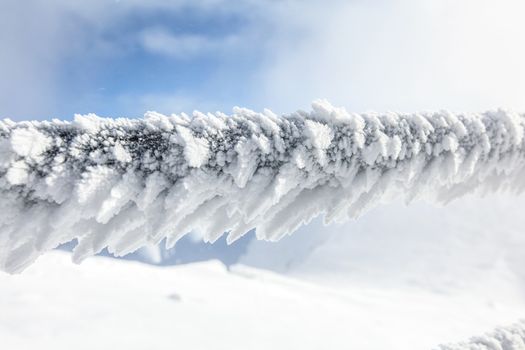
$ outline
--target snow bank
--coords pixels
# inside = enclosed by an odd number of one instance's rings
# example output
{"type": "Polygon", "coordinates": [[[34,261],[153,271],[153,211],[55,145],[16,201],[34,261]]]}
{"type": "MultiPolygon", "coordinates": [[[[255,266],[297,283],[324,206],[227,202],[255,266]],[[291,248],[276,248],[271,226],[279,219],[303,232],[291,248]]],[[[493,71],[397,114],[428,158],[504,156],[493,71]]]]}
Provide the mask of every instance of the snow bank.
{"type": "Polygon", "coordinates": [[[440,346],[440,350],[525,350],[525,322],[522,322],[507,328],[500,328],[491,333],[478,337],[471,338],[470,341],[462,343],[450,345],[444,345],[440,346]]]}
{"type": "Polygon", "coordinates": [[[300,111],[280,117],[267,110],[262,113],[236,108],[233,115],[198,113],[167,116],[152,112],[147,113],[144,119],[104,119],[94,115],[76,116],[74,121],[13,122],[9,120],[0,121],[0,264],[4,271],[17,272],[28,266],[42,253],[72,239],[79,239],[73,258],[79,261],[106,248],[115,255],[124,255],[148,244],[156,244],[166,237],[168,247],[190,231],[198,231],[207,241],[214,241],[226,232],[230,243],[255,227],[258,239],[278,240],[319,214],[324,214],[326,222],[343,221],[356,216],[379,202],[402,196],[407,202],[423,197],[432,201],[446,202],[471,191],[523,190],[525,185],[524,127],[525,115],[501,110],[475,114],[452,114],[448,112],[411,114],[351,114],[324,101],[315,101],[311,112],[300,111]]]}

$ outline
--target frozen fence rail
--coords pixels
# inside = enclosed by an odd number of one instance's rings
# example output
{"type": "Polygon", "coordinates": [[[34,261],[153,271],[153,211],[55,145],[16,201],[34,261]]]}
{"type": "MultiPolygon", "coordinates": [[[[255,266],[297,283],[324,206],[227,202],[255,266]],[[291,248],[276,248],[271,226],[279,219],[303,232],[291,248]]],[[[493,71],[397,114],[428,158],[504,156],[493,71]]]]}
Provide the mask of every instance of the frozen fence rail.
{"type": "Polygon", "coordinates": [[[151,112],[142,119],[104,119],[94,115],[78,116],[72,121],[15,122],[8,120],[0,121],[0,268],[10,272],[21,271],[44,252],[75,238],[80,242],[74,250],[74,259],[78,261],[105,248],[117,255],[129,253],[147,243],[157,243],[167,236],[167,245],[172,245],[185,234],[193,230],[200,231],[208,241],[214,241],[226,232],[230,243],[255,227],[258,239],[277,240],[319,214],[324,214],[326,221],[341,221],[358,215],[378,202],[401,196],[408,201],[422,197],[443,203],[470,191],[524,190],[525,181],[524,115],[501,110],[475,114],[430,113],[410,114],[351,114],[324,101],[315,101],[311,112],[300,111],[280,118],[269,111],[258,113],[237,107],[232,115],[198,113],[167,116],[151,112]]]}

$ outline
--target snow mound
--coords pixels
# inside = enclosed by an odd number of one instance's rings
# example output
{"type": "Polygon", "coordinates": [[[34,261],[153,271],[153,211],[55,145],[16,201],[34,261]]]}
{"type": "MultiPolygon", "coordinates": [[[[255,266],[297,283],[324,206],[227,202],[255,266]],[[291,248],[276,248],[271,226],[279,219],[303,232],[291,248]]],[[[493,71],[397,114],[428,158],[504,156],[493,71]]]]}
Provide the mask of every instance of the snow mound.
{"type": "Polygon", "coordinates": [[[69,350],[108,350],[121,349],[132,350],[178,348],[196,350],[223,349],[245,349],[249,350],[286,349],[314,350],[325,349],[392,350],[429,350],[446,341],[457,341],[493,328],[500,324],[511,324],[525,313],[524,300],[506,299],[496,291],[497,307],[488,303],[486,298],[479,298],[470,294],[429,293],[418,288],[391,289],[348,285],[344,287],[313,283],[288,276],[240,265],[232,265],[229,270],[217,260],[176,266],[160,267],[123,260],[94,257],[80,266],[71,263],[69,254],[55,250],[42,257],[21,275],[13,276],[0,272],[0,337],[2,349],[31,350],[36,349],[69,350]]]}
{"type": "Polygon", "coordinates": [[[257,238],[276,241],[320,214],[324,214],[326,222],[341,222],[357,216],[378,203],[400,197],[408,202],[420,198],[445,203],[468,192],[509,190],[521,193],[525,185],[524,127],[525,115],[502,110],[478,114],[424,113],[351,114],[324,101],[315,101],[310,112],[301,111],[280,117],[267,110],[261,113],[237,107],[232,115],[195,113],[191,117],[185,114],[167,116],[149,111],[143,119],[106,119],[91,115],[77,115],[73,121],[14,122],[9,120],[0,121],[0,268],[9,272],[20,271],[29,265],[42,253],[74,239],[78,240],[73,259],[79,261],[106,248],[115,255],[124,255],[148,244],[157,244],[166,237],[168,247],[190,231],[199,232],[205,240],[213,242],[226,232],[229,243],[234,241],[252,229],[256,229],[257,238]]]}
{"type": "Polygon", "coordinates": [[[473,337],[470,341],[453,345],[444,345],[440,346],[440,350],[525,350],[525,321],[506,328],[499,328],[492,333],[477,337],[473,337]]]}

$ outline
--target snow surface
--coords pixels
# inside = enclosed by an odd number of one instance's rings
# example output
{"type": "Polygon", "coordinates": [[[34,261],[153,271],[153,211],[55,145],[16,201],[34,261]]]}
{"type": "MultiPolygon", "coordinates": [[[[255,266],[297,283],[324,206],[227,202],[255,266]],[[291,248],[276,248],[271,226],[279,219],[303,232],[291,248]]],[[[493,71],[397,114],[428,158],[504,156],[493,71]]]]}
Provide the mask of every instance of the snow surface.
{"type": "Polygon", "coordinates": [[[324,101],[316,101],[311,112],[300,111],[280,118],[269,111],[260,113],[238,108],[229,116],[220,113],[165,116],[151,111],[141,120],[100,118],[94,115],[76,116],[74,121],[13,122],[5,119],[0,126],[0,269],[11,272],[18,272],[30,265],[38,256],[62,243],[78,239],[73,260],[79,261],[106,248],[115,255],[124,255],[146,245],[157,244],[166,237],[168,247],[190,231],[198,232],[208,241],[214,241],[227,232],[230,243],[255,228],[258,239],[277,241],[322,213],[326,222],[342,222],[358,216],[378,203],[400,198],[408,202],[421,198],[444,204],[465,193],[504,191],[521,192],[524,188],[524,115],[501,110],[478,114],[426,113],[351,114],[324,101]]]}
{"type": "Polygon", "coordinates": [[[392,288],[322,285],[237,264],[228,270],[218,260],[171,267],[156,267],[135,262],[99,257],[90,258],[80,266],[72,263],[68,253],[54,251],[40,258],[39,263],[29,267],[23,274],[11,275],[0,272],[0,341],[2,349],[87,349],[167,349],[171,348],[194,349],[354,349],[372,350],[397,349],[409,350],[436,349],[438,344],[458,342],[475,334],[481,334],[503,324],[511,324],[525,313],[525,302],[502,297],[496,304],[478,295],[427,292],[415,287],[392,288]]]}

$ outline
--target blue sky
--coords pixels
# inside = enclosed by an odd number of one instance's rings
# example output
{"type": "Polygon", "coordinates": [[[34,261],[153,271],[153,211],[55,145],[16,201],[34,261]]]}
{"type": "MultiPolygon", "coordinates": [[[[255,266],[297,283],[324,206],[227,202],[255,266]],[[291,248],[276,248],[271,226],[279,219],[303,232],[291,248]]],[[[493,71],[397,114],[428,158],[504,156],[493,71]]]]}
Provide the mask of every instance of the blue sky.
{"type": "Polygon", "coordinates": [[[73,114],[93,112],[105,116],[123,116],[138,117],[148,110],[156,110],[164,113],[221,110],[228,112],[236,105],[257,109],[268,107],[280,113],[308,107],[311,99],[326,98],[353,111],[378,110],[411,110],[431,109],[476,110],[503,107],[525,110],[525,25],[520,17],[525,7],[520,0],[394,0],[310,1],[288,0],[277,1],[233,0],[175,1],[103,0],[81,1],[55,0],[3,0],[0,5],[0,116],[17,120],[26,119],[72,118],[73,114]]]}
{"type": "Polygon", "coordinates": [[[145,110],[156,106],[178,112],[185,109],[202,107],[219,108],[247,102],[246,91],[243,82],[260,63],[265,42],[258,39],[271,31],[262,20],[239,11],[243,6],[211,1],[195,5],[188,1],[164,2],[100,1],[68,4],[67,1],[45,1],[32,0],[23,3],[9,0],[0,6],[6,8],[1,17],[11,17],[2,23],[2,50],[6,55],[1,69],[10,82],[2,84],[2,113],[18,118],[23,117],[25,112],[30,117],[67,117],[75,113],[95,112],[106,115],[141,115],[145,110]],[[25,100],[25,96],[34,96],[33,102],[25,100]]]}

